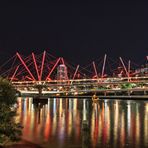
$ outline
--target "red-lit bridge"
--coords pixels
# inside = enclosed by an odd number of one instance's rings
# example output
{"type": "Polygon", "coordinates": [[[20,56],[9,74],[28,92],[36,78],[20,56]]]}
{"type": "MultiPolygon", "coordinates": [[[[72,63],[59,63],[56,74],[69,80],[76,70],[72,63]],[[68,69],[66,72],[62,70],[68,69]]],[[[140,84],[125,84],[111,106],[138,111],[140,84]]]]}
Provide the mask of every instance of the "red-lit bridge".
{"type": "Polygon", "coordinates": [[[135,67],[138,65],[133,66],[133,63],[130,61],[125,61],[120,57],[118,62],[115,62],[111,59],[107,59],[107,55],[106,55],[98,60],[94,61],[83,68],[79,65],[72,64],[63,58],[61,57],[56,58],[56,57],[52,55],[45,51],[42,54],[35,55],[34,53],[26,57],[22,56],[18,52],[11,58],[5,63],[1,65],[0,70],[0,75],[10,80],[13,84],[20,92],[25,94],[29,93],[34,94],[38,93],[39,88],[42,88],[42,93],[47,94],[51,93],[62,94],[77,94],[92,93],[97,92],[103,95],[115,93],[121,93],[125,92],[129,94],[137,92],[141,92],[146,95],[148,91],[148,67],[147,63],[148,59],[147,55],[145,62],[145,66],[141,67],[135,67]]]}

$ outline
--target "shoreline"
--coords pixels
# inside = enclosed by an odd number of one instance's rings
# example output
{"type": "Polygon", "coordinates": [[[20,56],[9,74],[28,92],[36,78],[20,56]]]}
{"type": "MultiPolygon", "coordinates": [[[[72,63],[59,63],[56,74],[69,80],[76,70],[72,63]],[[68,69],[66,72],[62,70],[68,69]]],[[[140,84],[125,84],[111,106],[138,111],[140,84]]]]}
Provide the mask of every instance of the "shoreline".
{"type": "Polygon", "coordinates": [[[9,146],[3,146],[6,148],[44,148],[38,144],[33,143],[24,139],[22,139],[22,140],[13,144],[7,145],[9,146]]]}

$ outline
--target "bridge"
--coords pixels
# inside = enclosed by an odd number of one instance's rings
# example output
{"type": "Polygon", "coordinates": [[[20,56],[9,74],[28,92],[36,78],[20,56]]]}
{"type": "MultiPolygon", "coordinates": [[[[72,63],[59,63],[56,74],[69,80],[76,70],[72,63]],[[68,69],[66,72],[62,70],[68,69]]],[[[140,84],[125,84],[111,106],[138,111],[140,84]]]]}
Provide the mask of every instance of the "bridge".
{"type": "Polygon", "coordinates": [[[86,95],[96,93],[99,95],[105,95],[103,96],[114,95],[141,95],[148,95],[148,77],[131,77],[129,82],[127,77],[123,78],[114,78],[94,79],[88,79],[68,80],[61,80],[39,81],[22,81],[12,82],[13,84],[16,88],[18,90],[23,94],[27,94],[34,95],[39,93],[39,92],[41,88],[41,93],[45,95],[50,95],[50,96],[54,94],[57,95],[82,95],[86,95]]]}
{"type": "Polygon", "coordinates": [[[139,94],[148,95],[148,59],[146,55],[145,67],[137,67],[133,68],[131,61],[126,62],[120,57],[117,63],[110,62],[112,64],[109,64],[109,60],[108,61],[106,53],[103,58],[97,61],[93,61],[89,64],[87,66],[83,67],[79,65],[71,64],[66,60],[62,57],[56,57],[44,51],[43,54],[35,55],[33,52],[30,56],[25,57],[21,55],[17,52],[13,57],[6,62],[0,66],[0,75],[10,80],[17,90],[21,92],[21,94],[25,94],[34,95],[40,93],[47,95],[53,94],[58,95],[80,95],[91,94],[95,92],[101,95],[107,96],[112,94],[115,95],[123,94],[124,95],[134,95],[139,94]],[[115,63],[117,67],[115,70],[115,63]]]}

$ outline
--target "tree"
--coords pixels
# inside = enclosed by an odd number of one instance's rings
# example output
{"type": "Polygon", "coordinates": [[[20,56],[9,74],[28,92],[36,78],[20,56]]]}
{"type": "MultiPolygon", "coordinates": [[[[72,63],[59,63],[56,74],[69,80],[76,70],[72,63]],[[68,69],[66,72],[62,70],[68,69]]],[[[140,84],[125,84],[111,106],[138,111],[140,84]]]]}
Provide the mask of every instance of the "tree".
{"type": "Polygon", "coordinates": [[[15,89],[9,81],[5,79],[1,78],[0,79],[0,103],[3,103],[9,106],[11,106],[15,104],[16,102],[17,104],[17,100],[15,94],[16,94],[16,90],[15,89]]]}
{"type": "Polygon", "coordinates": [[[125,84],[121,84],[121,88],[124,89],[130,89],[136,87],[136,84],[134,83],[123,83],[125,84]]]}
{"type": "Polygon", "coordinates": [[[16,94],[16,91],[12,85],[8,80],[1,78],[0,79],[0,145],[5,145],[9,142],[12,141],[12,142],[20,140],[21,132],[21,128],[20,124],[15,122],[16,110],[16,108],[14,108],[14,104],[18,102],[17,101],[15,94],[16,94]]]}

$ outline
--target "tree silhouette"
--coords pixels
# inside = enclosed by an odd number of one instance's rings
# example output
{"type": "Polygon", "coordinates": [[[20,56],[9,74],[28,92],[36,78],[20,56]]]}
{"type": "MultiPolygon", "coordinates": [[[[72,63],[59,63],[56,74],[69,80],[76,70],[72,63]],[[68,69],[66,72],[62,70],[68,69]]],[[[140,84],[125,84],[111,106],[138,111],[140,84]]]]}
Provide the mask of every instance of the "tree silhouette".
{"type": "Polygon", "coordinates": [[[0,145],[6,145],[10,142],[12,141],[12,142],[20,140],[21,133],[21,128],[22,128],[20,124],[15,122],[16,110],[16,108],[14,106],[15,103],[17,103],[17,100],[15,95],[16,93],[16,91],[12,85],[8,80],[1,78],[0,79],[0,145]]]}

